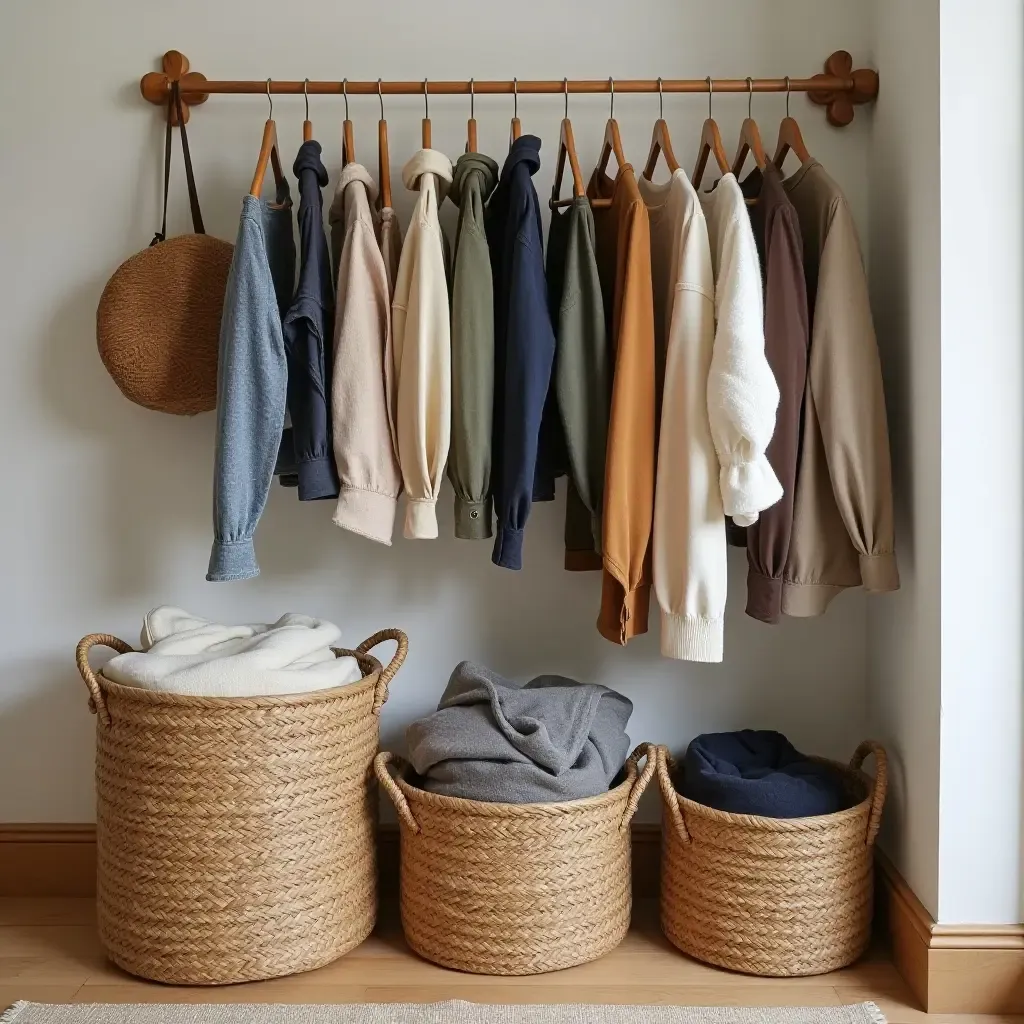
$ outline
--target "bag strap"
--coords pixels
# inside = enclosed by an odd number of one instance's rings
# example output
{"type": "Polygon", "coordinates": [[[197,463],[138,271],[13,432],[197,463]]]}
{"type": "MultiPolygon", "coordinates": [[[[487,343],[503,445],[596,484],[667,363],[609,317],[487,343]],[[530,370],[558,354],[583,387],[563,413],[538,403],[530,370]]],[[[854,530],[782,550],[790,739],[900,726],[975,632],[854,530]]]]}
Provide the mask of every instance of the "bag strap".
{"type": "Polygon", "coordinates": [[[163,215],[161,229],[155,234],[150,246],[166,240],[167,224],[167,213],[171,160],[172,134],[173,116],[176,112],[180,130],[193,228],[196,234],[205,234],[205,229],[199,204],[185,126],[178,82],[173,82],[171,88],[172,95],[168,105],[168,114],[165,138],[163,215]]]}

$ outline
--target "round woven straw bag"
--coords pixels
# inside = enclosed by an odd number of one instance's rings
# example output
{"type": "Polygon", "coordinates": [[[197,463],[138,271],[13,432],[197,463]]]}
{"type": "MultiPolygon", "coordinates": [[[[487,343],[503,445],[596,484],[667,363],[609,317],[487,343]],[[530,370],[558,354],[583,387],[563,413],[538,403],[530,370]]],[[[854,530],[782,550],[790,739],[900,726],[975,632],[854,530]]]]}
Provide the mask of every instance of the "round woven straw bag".
{"type": "Polygon", "coordinates": [[[97,715],[97,905],[99,937],[111,960],[131,973],[162,982],[181,984],[223,984],[275,977],[322,967],[361,943],[374,928],[377,903],[376,832],[378,805],[372,762],[378,748],[378,714],[408,648],[406,634],[392,629],[380,631],[353,651],[336,651],[358,659],[364,679],[347,686],[305,694],[243,698],[181,696],[119,685],[90,670],[87,652],[98,644],[123,653],[132,648],[111,635],[87,635],[77,647],[77,665],[90,691],[90,707],[97,715]],[[366,652],[389,638],[398,641],[396,654],[386,669],[366,652]]]}
{"type": "Polygon", "coordinates": [[[873,845],[878,831],[887,787],[886,756],[882,746],[869,740],[858,747],[849,767],[817,758],[840,772],[855,805],[841,812],[809,818],[779,819],[723,812],[686,799],[677,793],[671,774],[678,770],[665,747],[659,748],[657,767],[663,801],[661,920],[666,937],[682,951],[702,961],[741,972],[772,977],[823,974],[852,963],[865,951],[870,939],[873,905],[873,845]],[[869,753],[875,753],[876,773],[873,781],[859,769],[869,753]]]}
{"type": "Polygon", "coordinates": [[[187,416],[216,408],[216,397],[220,320],[233,251],[231,244],[205,234],[191,163],[177,83],[172,84],[165,143],[163,225],[148,248],[129,258],[117,269],[104,288],[97,311],[97,343],[102,362],[123,394],[131,401],[148,409],[187,416]],[[172,128],[171,111],[177,106],[194,232],[166,240],[172,128]]]}
{"type": "Polygon", "coordinates": [[[656,766],[656,747],[639,745],[625,765],[622,781],[607,793],[577,801],[531,804],[488,803],[429,793],[411,784],[411,766],[391,753],[381,752],[374,763],[377,776],[395,805],[400,823],[401,857],[401,915],[407,943],[420,955],[447,968],[490,975],[526,975],[561,969],[594,960],[616,948],[628,931],[631,909],[630,840],[629,823],[656,766]],[[644,771],[638,772],[639,759],[646,756],[644,771]]]}

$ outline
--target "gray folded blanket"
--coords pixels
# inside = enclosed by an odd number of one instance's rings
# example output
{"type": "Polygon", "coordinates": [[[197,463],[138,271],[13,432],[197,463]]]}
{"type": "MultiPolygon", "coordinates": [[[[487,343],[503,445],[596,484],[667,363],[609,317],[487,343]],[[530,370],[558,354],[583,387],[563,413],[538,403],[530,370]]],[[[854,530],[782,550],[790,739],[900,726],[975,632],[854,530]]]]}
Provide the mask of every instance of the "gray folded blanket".
{"type": "Polygon", "coordinates": [[[630,747],[625,728],[633,708],[630,700],[610,688],[552,675],[540,676],[521,686],[479,665],[464,661],[455,668],[436,711],[407,728],[408,756],[422,787],[430,792],[488,802],[515,803],[553,802],[591,797],[607,791],[623,766],[630,747]]]}

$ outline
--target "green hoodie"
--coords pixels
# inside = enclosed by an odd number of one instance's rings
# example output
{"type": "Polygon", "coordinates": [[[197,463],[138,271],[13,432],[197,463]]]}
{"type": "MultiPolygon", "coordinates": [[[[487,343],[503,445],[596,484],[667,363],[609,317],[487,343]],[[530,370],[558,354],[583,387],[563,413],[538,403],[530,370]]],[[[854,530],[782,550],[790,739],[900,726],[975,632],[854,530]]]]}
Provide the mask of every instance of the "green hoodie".
{"type": "Polygon", "coordinates": [[[455,533],[458,538],[476,540],[492,537],[491,458],[494,375],[494,319],[491,263],[484,226],[484,204],[498,181],[498,164],[490,158],[476,153],[466,153],[457,160],[449,195],[460,209],[454,245],[451,308],[452,382],[452,427],[448,474],[455,492],[455,533]]]}

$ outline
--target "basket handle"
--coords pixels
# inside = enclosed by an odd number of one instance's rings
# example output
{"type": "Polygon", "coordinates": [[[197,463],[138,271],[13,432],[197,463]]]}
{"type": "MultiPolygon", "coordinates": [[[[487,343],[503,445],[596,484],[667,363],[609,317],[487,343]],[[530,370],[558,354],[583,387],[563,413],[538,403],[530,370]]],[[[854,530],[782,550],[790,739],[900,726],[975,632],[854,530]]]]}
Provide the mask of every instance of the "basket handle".
{"type": "Polygon", "coordinates": [[[628,758],[627,763],[632,765],[636,774],[619,827],[620,832],[626,831],[637,809],[639,801],[653,776],[657,766],[657,747],[649,742],[637,746],[628,758]],[[640,758],[645,758],[645,765],[642,773],[637,772],[640,758]]]}
{"type": "Polygon", "coordinates": [[[104,727],[109,727],[112,722],[100,687],[88,660],[88,652],[95,645],[108,647],[120,654],[132,652],[133,648],[113,635],[96,633],[85,636],[78,644],[76,650],[76,663],[79,671],[89,690],[89,709],[93,714],[97,714],[104,727]]]}
{"type": "Polygon", "coordinates": [[[866,740],[859,745],[850,762],[850,767],[855,771],[860,770],[866,757],[873,753],[875,757],[875,776],[873,785],[866,840],[866,845],[870,847],[874,844],[880,828],[882,812],[886,798],[888,782],[886,751],[880,743],[872,740],[866,740]]]}
{"type": "Polygon", "coordinates": [[[403,760],[391,752],[381,751],[374,758],[373,767],[378,780],[390,797],[401,820],[417,835],[420,831],[420,827],[413,816],[406,797],[393,778],[388,766],[393,762],[398,768],[404,764],[403,760]]]}
{"type": "Polygon", "coordinates": [[[366,654],[376,646],[388,640],[395,640],[397,644],[396,652],[386,667],[383,668],[376,684],[372,712],[379,716],[381,708],[388,698],[388,686],[404,662],[408,652],[408,637],[404,632],[396,628],[388,628],[377,632],[362,642],[355,650],[359,653],[366,654]]]}
{"type": "Polygon", "coordinates": [[[670,775],[670,766],[675,764],[667,746],[663,745],[657,748],[657,770],[665,811],[671,820],[679,838],[685,845],[689,845],[693,840],[688,831],[682,811],[679,805],[678,796],[670,775]]]}

